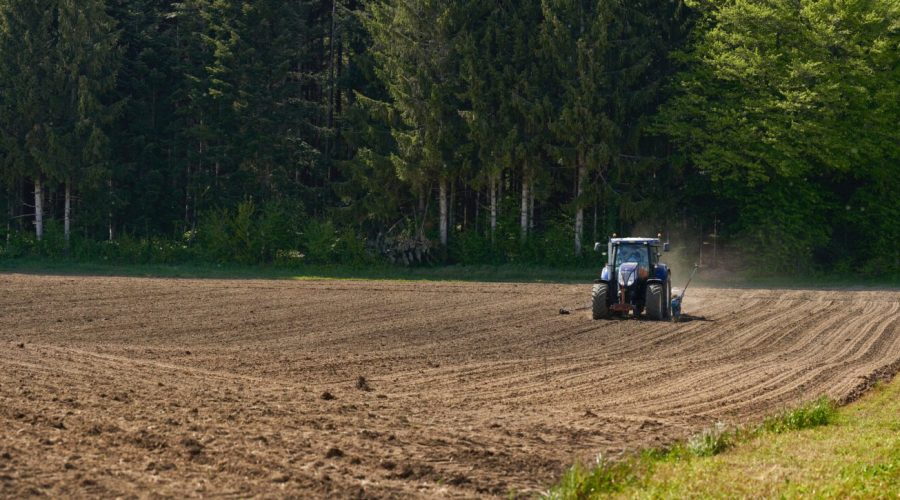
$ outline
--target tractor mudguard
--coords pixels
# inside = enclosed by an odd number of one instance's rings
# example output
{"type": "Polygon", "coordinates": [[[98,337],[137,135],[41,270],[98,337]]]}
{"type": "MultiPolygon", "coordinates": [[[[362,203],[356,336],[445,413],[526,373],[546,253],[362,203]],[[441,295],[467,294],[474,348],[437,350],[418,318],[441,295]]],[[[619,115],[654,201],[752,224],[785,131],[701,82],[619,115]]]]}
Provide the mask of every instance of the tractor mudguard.
{"type": "Polygon", "coordinates": [[[665,283],[669,278],[670,271],[667,264],[663,263],[658,263],[654,270],[654,274],[653,278],[662,282],[665,283]]]}

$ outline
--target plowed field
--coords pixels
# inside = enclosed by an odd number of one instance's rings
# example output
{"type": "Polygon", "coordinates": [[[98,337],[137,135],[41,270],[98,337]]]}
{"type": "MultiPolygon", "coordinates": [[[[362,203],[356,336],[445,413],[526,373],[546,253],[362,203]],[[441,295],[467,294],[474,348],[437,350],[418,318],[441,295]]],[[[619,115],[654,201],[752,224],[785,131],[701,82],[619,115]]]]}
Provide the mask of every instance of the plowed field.
{"type": "Polygon", "coordinates": [[[743,422],[824,394],[839,399],[852,398],[877,378],[892,375],[900,366],[900,291],[844,291],[690,289],[684,309],[697,318],[680,324],[627,320],[592,321],[586,306],[590,285],[319,281],[311,282],[135,279],[0,275],[0,496],[213,496],[481,496],[540,491],[553,483],[570,463],[682,438],[720,421],[743,422]]]}

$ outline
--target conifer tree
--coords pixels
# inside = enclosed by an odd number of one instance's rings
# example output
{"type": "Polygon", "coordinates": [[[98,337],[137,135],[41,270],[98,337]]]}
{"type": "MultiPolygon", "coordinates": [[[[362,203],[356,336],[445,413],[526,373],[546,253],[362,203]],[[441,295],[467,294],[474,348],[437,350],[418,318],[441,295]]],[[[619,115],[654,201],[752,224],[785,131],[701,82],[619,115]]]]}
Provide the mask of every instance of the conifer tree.
{"type": "Polygon", "coordinates": [[[584,218],[584,197],[589,172],[608,168],[611,156],[615,153],[619,132],[609,113],[613,96],[613,82],[621,77],[608,65],[612,42],[609,32],[614,25],[614,17],[621,14],[608,2],[573,0],[544,0],[542,4],[545,21],[543,27],[542,48],[559,90],[554,99],[555,113],[550,126],[554,139],[549,149],[554,159],[574,172],[574,251],[576,256],[581,256],[584,218]]]}
{"type": "Polygon", "coordinates": [[[42,239],[45,183],[63,183],[65,190],[64,224],[66,241],[69,239],[72,185],[102,177],[108,154],[108,139],[105,131],[118,108],[108,100],[115,83],[120,55],[114,22],[107,14],[103,0],[80,2],[68,0],[48,0],[39,2],[11,1],[0,5],[4,28],[0,34],[0,84],[3,96],[4,148],[11,162],[33,179],[35,188],[35,227],[37,239],[42,239]]]}
{"type": "Polygon", "coordinates": [[[416,191],[424,192],[435,182],[439,187],[439,238],[442,246],[448,243],[449,215],[449,185],[455,179],[460,161],[456,147],[464,129],[459,113],[458,96],[460,92],[455,41],[462,11],[457,3],[439,0],[399,0],[395,1],[375,1],[370,5],[366,22],[373,39],[372,51],[380,66],[378,74],[384,83],[401,118],[404,127],[392,130],[399,150],[392,159],[401,178],[412,185],[416,191]]]}

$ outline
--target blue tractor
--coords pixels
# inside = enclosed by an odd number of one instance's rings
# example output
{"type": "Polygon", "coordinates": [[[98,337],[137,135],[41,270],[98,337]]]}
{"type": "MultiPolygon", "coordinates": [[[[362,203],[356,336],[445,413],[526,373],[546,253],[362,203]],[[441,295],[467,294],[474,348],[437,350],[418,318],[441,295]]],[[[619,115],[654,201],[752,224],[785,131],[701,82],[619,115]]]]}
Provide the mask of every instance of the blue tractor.
{"type": "MultiPolygon", "coordinates": [[[[592,315],[595,320],[609,317],[613,314],[625,316],[632,314],[639,318],[644,311],[650,320],[667,320],[672,317],[671,286],[671,271],[667,264],[660,262],[660,250],[668,252],[669,247],[668,243],[661,243],[660,238],[613,238],[608,241],[606,255],[608,260],[601,273],[600,278],[594,281],[592,293],[592,315]]],[[[599,252],[603,250],[602,243],[595,243],[595,251],[599,252]]]]}

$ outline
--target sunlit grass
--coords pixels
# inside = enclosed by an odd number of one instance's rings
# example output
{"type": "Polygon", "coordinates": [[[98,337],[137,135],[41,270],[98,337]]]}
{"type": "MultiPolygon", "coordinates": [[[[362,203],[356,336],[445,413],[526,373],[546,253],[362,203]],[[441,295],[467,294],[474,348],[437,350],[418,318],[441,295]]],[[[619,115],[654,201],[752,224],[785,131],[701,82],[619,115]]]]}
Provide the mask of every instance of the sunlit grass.
{"type": "Polygon", "coordinates": [[[557,485],[546,492],[545,497],[555,499],[583,499],[612,497],[631,498],[896,498],[900,495],[900,378],[890,384],[876,388],[861,400],[846,407],[837,408],[832,401],[823,397],[768,418],[758,425],[732,428],[718,424],[664,450],[647,450],[612,462],[601,460],[589,467],[577,465],[568,470],[557,485]]]}

